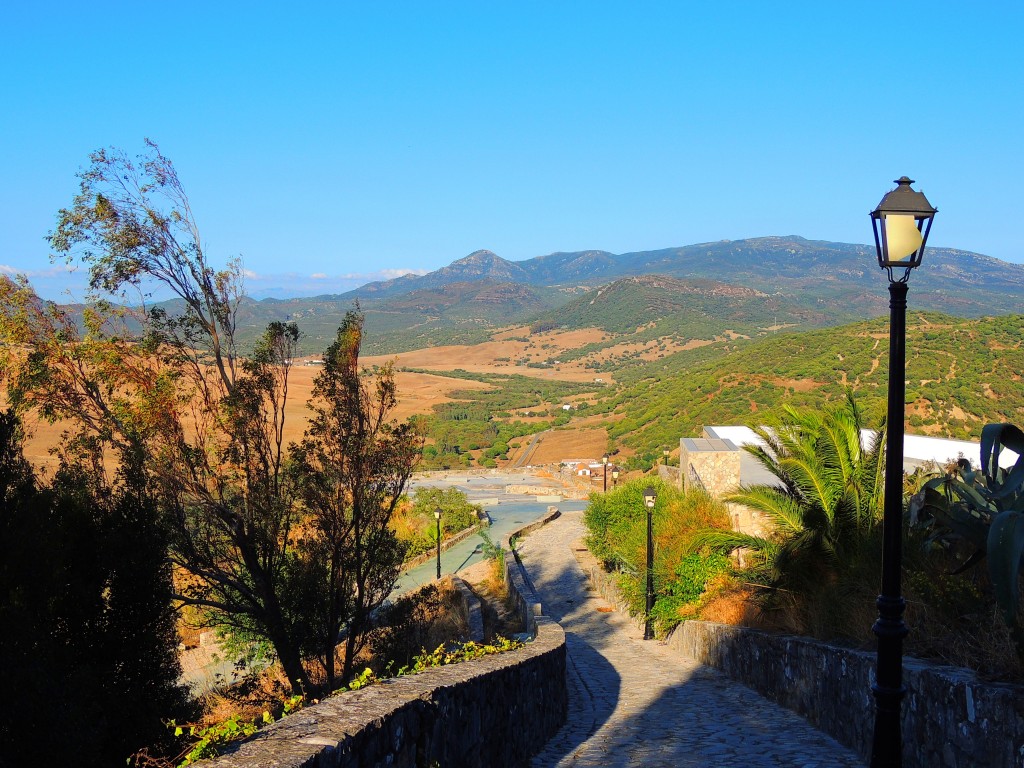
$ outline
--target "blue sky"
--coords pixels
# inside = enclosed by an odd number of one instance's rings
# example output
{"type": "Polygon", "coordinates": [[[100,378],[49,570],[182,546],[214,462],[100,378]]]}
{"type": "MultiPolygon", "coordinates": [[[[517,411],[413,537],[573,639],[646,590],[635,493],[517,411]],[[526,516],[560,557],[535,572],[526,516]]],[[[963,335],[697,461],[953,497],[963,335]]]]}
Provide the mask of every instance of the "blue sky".
{"type": "Polygon", "coordinates": [[[1024,248],[1017,230],[1024,178],[1024,57],[1019,55],[1024,3],[735,3],[546,3],[18,3],[7,6],[0,22],[0,272],[27,272],[41,293],[53,296],[80,277],[53,273],[45,240],[59,208],[70,203],[89,152],[104,145],[141,153],[143,137],[151,137],[176,164],[215,263],[240,254],[255,295],[281,290],[335,292],[400,272],[433,270],[482,247],[514,261],[560,250],[601,249],[618,252],[775,234],[851,242],[871,240],[868,214],[899,175],[909,174],[939,210],[930,242],[1024,263],[1024,248]]]}

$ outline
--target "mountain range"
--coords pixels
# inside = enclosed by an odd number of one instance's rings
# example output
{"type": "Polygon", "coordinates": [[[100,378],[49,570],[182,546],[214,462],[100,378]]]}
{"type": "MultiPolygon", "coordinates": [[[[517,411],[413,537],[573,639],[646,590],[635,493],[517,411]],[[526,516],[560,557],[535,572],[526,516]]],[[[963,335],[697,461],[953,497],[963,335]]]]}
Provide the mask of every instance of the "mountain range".
{"type": "MultiPolygon", "coordinates": [[[[332,337],[343,313],[358,301],[366,316],[367,352],[394,352],[421,346],[482,341],[495,328],[540,321],[568,327],[571,321],[613,330],[608,323],[622,325],[622,313],[605,300],[594,305],[609,311],[569,312],[575,301],[585,301],[600,288],[607,294],[619,281],[654,275],[674,281],[632,283],[633,291],[650,292],[649,301],[635,299],[629,321],[635,327],[657,320],[658,306],[664,308],[666,291],[679,299],[673,311],[708,317],[728,294],[731,314],[750,325],[782,324],[805,327],[837,324],[886,314],[888,303],[885,274],[878,268],[873,246],[808,240],[798,236],[774,236],[618,254],[595,250],[554,253],[522,261],[509,261],[488,250],[477,251],[433,272],[371,283],[343,294],[281,300],[247,301],[239,323],[254,333],[272,319],[295,319],[305,332],[311,353],[332,337]]],[[[928,248],[923,265],[911,276],[910,307],[967,317],[1018,313],[1024,304],[1024,266],[959,249],[928,248]]]]}

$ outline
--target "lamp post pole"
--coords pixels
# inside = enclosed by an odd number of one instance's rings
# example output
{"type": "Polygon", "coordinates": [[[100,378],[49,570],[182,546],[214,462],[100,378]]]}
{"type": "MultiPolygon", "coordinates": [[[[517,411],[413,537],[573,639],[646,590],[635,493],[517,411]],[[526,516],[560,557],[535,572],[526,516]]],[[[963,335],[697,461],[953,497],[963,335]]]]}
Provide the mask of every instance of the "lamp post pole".
{"type": "Polygon", "coordinates": [[[607,470],[609,458],[607,454],[602,457],[603,471],[603,492],[607,492],[607,470]]]}
{"type": "Polygon", "coordinates": [[[902,642],[908,631],[903,619],[905,604],[901,591],[903,516],[903,460],[905,404],[906,312],[909,274],[920,265],[935,210],[922,193],[911,189],[912,180],[905,176],[897,180],[898,187],[886,195],[872,215],[879,265],[888,272],[890,299],[890,341],[885,463],[881,592],[876,601],[879,615],[872,628],[878,639],[876,681],[872,687],[876,702],[876,715],[870,768],[899,768],[902,764],[901,704],[906,692],[902,682],[902,642]],[[894,277],[893,269],[903,269],[902,276],[894,277]]]}
{"type": "Polygon", "coordinates": [[[652,486],[648,486],[644,492],[644,500],[647,517],[647,552],[646,575],[646,603],[644,633],[644,640],[653,639],[652,621],[651,616],[654,606],[654,593],[653,570],[654,553],[653,548],[653,528],[652,515],[656,500],[656,494],[652,486]]]}
{"type": "Polygon", "coordinates": [[[617,481],[619,476],[619,470],[615,468],[612,472],[613,484],[613,489],[618,486],[617,485],[617,481]]]}
{"type": "Polygon", "coordinates": [[[441,509],[436,507],[435,512],[437,543],[436,556],[436,574],[438,581],[441,577],[441,528],[440,524],[441,518],[441,509]]]}
{"type": "Polygon", "coordinates": [[[908,284],[892,281],[889,286],[890,296],[890,340],[884,492],[882,570],[881,592],[876,601],[879,615],[872,628],[878,639],[876,682],[872,689],[876,700],[876,716],[871,766],[875,768],[901,765],[901,702],[905,694],[902,682],[902,642],[908,631],[903,619],[905,603],[901,593],[903,459],[905,403],[905,329],[908,284]]]}
{"type": "Polygon", "coordinates": [[[665,448],[664,450],[663,448],[663,453],[664,465],[668,467],[668,462],[670,453],[669,449],[665,448]]]}

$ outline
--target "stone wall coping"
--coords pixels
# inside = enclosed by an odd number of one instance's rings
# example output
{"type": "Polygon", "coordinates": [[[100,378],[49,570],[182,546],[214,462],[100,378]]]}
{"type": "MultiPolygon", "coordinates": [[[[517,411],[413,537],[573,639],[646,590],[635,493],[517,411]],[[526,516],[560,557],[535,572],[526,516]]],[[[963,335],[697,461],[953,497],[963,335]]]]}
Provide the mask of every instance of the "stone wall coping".
{"type": "Polygon", "coordinates": [[[484,681],[502,671],[527,665],[533,660],[564,648],[565,636],[561,626],[546,617],[538,617],[539,632],[537,638],[520,649],[452,665],[428,669],[418,674],[389,679],[356,691],[342,692],[301,710],[263,729],[229,753],[201,764],[210,768],[303,768],[309,766],[348,765],[344,758],[353,755],[353,738],[366,729],[381,730],[381,738],[388,738],[388,722],[405,710],[423,707],[438,698],[439,694],[477,679],[484,681]]]}
{"type": "Polygon", "coordinates": [[[461,597],[461,601],[465,611],[465,618],[468,627],[469,639],[474,642],[483,643],[485,638],[481,601],[465,581],[457,576],[453,576],[453,582],[461,597]]]}

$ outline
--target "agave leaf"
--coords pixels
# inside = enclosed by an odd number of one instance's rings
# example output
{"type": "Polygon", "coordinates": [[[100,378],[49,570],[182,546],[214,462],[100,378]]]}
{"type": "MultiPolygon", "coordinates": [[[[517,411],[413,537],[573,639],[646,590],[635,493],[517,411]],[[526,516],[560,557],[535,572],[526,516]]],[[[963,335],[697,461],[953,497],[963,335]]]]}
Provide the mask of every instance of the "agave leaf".
{"type": "Polygon", "coordinates": [[[954,480],[949,483],[948,487],[952,492],[957,497],[968,504],[985,509],[990,509],[990,501],[980,492],[974,487],[954,480]]]}
{"type": "Polygon", "coordinates": [[[1014,425],[1005,423],[987,425],[983,428],[981,438],[981,453],[982,469],[986,476],[994,481],[990,486],[996,498],[1005,498],[1019,492],[1024,484],[1024,432],[1014,425]],[[1020,456],[1012,469],[1004,475],[998,461],[1003,446],[1016,453],[1020,456]]]}
{"type": "Polygon", "coordinates": [[[978,548],[985,548],[988,537],[988,525],[985,519],[961,503],[949,503],[945,496],[934,489],[926,488],[923,509],[930,513],[937,521],[968,541],[978,548]]]}
{"type": "Polygon", "coordinates": [[[987,553],[984,549],[979,549],[974,552],[965,562],[951,572],[952,575],[959,575],[975,565],[985,558],[987,553]]]}
{"type": "Polygon", "coordinates": [[[1002,499],[1013,496],[1019,493],[1024,485],[1024,456],[1021,456],[999,486],[994,490],[993,495],[996,498],[1002,499]]]}
{"type": "Polygon", "coordinates": [[[908,510],[909,524],[912,528],[918,526],[922,520],[921,513],[925,508],[925,496],[924,491],[911,495],[908,505],[908,510]]]}
{"type": "Polygon", "coordinates": [[[998,466],[998,457],[1001,449],[1000,438],[1003,429],[1006,425],[1002,423],[984,425],[980,439],[980,454],[982,471],[986,476],[993,477],[998,466]],[[990,473],[990,466],[994,469],[990,473]]]}
{"type": "Polygon", "coordinates": [[[1024,514],[1008,511],[999,515],[991,524],[988,539],[989,569],[995,597],[1009,626],[1015,626],[1020,598],[1019,576],[1024,556],[1024,514]]]}

